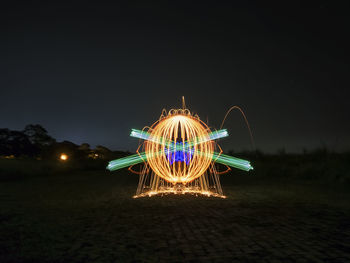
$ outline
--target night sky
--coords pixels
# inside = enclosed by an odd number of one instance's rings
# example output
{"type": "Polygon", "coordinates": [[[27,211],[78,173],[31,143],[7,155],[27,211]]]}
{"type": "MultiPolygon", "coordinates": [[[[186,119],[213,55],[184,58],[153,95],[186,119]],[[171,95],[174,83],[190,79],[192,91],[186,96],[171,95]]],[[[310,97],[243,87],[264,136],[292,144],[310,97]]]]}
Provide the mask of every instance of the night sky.
{"type": "MultiPolygon", "coordinates": [[[[9,5],[0,7],[1,23],[0,61],[1,79],[0,127],[20,130],[30,123],[43,125],[57,141],[68,140],[78,144],[85,142],[95,145],[103,145],[115,150],[136,150],[138,140],[128,136],[131,128],[141,129],[157,120],[163,108],[181,108],[181,96],[185,96],[188,108],[197,114],[213,128],[218,128],[229,106],[238,105],[246,112],[258,149],[271,152],[284,148],[288,151],[300,151],[304,148],[312,149],[325,146],[338,151],[350,148],[349,99],[349,6],[332,1],[303,2],[291,1],[278,5],[265,6],[249,2],[231,4],[226,1],[204,1],[182,4],[178,1],[151,4],[147,1],[134,2],[124,1],[109,4],[98,1],[94,3],[86,1],[67,4],[60,2],[11,1],[9,5]]],[[[229,131],[231,138],[220,140],[224,150],[234,150],[251,149],[249,135],[239,112],[232,112],[225,126],[229,131]]]]}

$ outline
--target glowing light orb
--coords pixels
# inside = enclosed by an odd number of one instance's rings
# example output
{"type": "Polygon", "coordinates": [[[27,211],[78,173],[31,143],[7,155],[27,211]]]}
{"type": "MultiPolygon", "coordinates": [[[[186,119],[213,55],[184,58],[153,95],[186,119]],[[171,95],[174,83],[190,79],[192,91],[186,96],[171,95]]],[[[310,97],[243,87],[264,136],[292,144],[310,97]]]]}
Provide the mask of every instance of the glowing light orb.
{"type": "Polygon", "coordinates": [[[154,140],[149,140],[145,141],[145,151],[148,162],[152,170],[160,177],[170,182],[175,183],[180,182],[185,184],[201,176],[210,166],[214,152],[214,142],[210,140],[200,143],[191,145],[187,142],[194,142],[199,140],[199,138],[208,138],[210,130],[206,124],[195,118],[185,111],[181,110],[176,110],[155,124],[150,133],[151,138],[159,138],[159,143],[154,140]],[[172,148],[176,148],[175,152],[172,148]]]}
{"type": "MultiPolygon", "coordinates": [[[[253,169],[249,161],[237,158],[223,154],[222,149],[215,140],[229,136],[227,130],[223,129],[212,131],[198,116],[193,114],[186,108],[184,98],[182,97],[183,105],[182,109],[173,109],[168,112],[163,110],[161,116],[153,125],[144,127],[142,130],[132,129],[130,135],[141,140],[136,154],[110,161],[107,167],[108,170],[113,171],[124,168],[129,166],[129,170],[140,175],[139,182],[135,197],[151,196],[159,194],[183,194],[188,193],[225,198],[220,184],[219,175],[228,172],[233,167],[241,170],[248,171],[253,169]],[[226,166],[226,170],[222,171],[217,171],[216,163],[226,166]],[[133,169],[134,165],[138,165],[139,171],[133,169]]],[[[243,112],[239,107],[235,106],[230,108],[223,121],[223,124],[229,112],[236,108],[240,110],[246,121],[247,126],[251,134],[250,127],[243,112]]]]}

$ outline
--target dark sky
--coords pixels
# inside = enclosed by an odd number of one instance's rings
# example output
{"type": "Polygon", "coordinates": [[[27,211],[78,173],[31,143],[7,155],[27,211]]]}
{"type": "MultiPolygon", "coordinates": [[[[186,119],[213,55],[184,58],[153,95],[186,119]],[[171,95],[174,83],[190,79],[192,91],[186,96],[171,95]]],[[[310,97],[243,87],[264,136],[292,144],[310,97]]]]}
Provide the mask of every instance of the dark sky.
{"type": "MultiPolygon", "coordinates": [[[[78,144],[87,142],[94,146],[100,144],[115,149],[136,150],[137,140],[128,136],[131,129],[149,125],[159,118],[162,108],[181,108],[181,95],[185,96],[188,107],[214,128],[218,128],[229,106],[238,105],[244,109],[250,122],[257,148],[267,151],[275,151],[283,147],[290,151],[300,151],[303,147],[311,149],[325,145],[335,150],[350,149],[349,98],[349,6],[332,1],[305,2],[285,1],[280,5],[263,5],[245,1],[201,1],[183,4],[178,1],[162,1],[158,3],[123,1],[112,4],[84,1],[65,4],[61,2],[10,1],[9,5],[0,7],[1,25],[0,61],[1,79],[0,128],[21,129],[28,123],[40,123],[58,140],[69,140],[78,144]],[[245,2],[240,4],[227,2],[245,2]]],[[[239,112],[232,112],[225,126],[230,132],[231,137],[220,142],[224,149],[250,149],[249,135],[239,112]]]]}

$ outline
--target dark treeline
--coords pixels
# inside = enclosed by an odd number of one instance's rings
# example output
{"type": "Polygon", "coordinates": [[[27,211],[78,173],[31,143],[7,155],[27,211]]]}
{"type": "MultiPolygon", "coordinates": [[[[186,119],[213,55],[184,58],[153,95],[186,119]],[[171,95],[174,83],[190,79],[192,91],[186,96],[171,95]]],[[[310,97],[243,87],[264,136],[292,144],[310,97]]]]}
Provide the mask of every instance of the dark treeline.
{"type": "MultiPolygon", "coordinates": [[[[30,174],[43,175],[47,175],[63,171],[82,170],[103,170],[110,160],[130,155],[130,152],[114,151],[102,146],[96,146],[93,150],[88,143],[77,145],[68,141],[58,142],[48,134],[47,130],[40,125],[35,125],[29,124],[21,131],[15,131],[7,129],[0,129],[0,179],[13,179],[30,174]],[[68,159],[64,161],[59,158],[63,154],[67,155],[68,159]]],[[[254,175],[255,181],[259,178],[266,180],[273,178],[273,180],[309,180],[315,182],[333,183],[335,182],[346,185],[350,185],[350,152],[338,153],[323,147],[315,150],[305,150],[301,153],[288,153],[283,149],[274,154],[270,154],[259,151],[244,151],[238,152],[228,151],[229,155],[251,161],[254,168],[249,174],[254,175]]],[[[237,175],[242,174],[243,177],[249,175],[246,173],[233,168],[231,173],[237,175]]],[[[219,171],[223,171],[227,168],[218,164],[219,171]]]]}
{"type": "Polygon", "coordinates": [[[109,159],[126,155],[127,153],[116,151],[112,151],[103,146],[98,146],[94,149],[91,149],[89,143],[84,143],[80,145],[77,145],[69,141],[57,142],[56,139],[49,135],[45,128],[38,124],[34,125],[29,123],[23,130],[19,131],[12,130],[5,128],[0,129],[0,156],[4,158],[19,158],[23,157],[39,159],[58,159],[61,154],[66,154],[71,159],[77,160],[84,159],[109,159]]]}
{"type": "MultiPolygon", "coordinates": [[[[63,153],[76,160],[88,158],[93,159],[109,159],[130,154],[129,152],[117,151],[113,151],[103,146],[99,145],[92,149],[88,143],[85,143],[78,145],[66,140],[62,142],[57,142],[56,139],[49,135],[46,129],[42,126],[38,124],[30,124],[25,126],[23,130],[20,131],[12,130],[5,128],[0,128],[0,157],[10,158],[25,157],[40,159],[57,159],[63,153]]],[[[287,156],[303,156],[306,158],[315,158],[341,155],[346,156],[350,156],[350,151],[341,153],[338,153],[331,151],[326,147],[322,147],[312,150],[304,149],[302,153],[287,153],[283,147],[274,154],[269,154],[260,150],[250,151],[243,151],[235,152],[231,150],[226,153],[230,155],[243,158],[254,159],[263,159],[269,156],[278,156],[282,159],[287,156]]]]}

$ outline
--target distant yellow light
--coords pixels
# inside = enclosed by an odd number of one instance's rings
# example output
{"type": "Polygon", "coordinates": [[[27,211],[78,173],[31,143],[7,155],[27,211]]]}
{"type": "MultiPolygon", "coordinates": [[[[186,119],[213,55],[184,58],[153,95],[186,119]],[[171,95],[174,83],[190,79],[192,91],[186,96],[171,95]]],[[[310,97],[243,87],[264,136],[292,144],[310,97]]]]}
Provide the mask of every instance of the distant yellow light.
{"type": "Polygon", "coordinates": [[[61,154],[60,156],[60,160],[66,161],[68,159],[68,155],[65,154],[61,154]]]}

